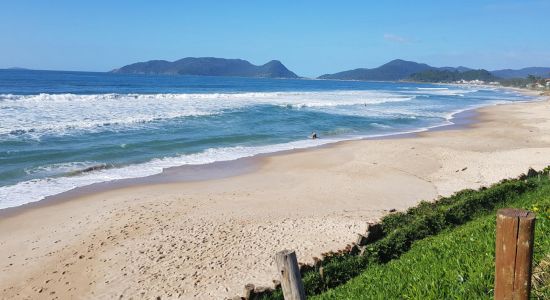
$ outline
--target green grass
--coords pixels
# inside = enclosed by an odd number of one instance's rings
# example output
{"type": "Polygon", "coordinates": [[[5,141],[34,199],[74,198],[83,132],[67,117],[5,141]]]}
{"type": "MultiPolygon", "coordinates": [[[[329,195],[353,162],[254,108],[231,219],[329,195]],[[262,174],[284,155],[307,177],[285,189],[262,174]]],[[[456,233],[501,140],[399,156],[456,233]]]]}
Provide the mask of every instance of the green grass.
{"type": "MultiPolygon", "coordinates": [[[[448,226],[448,222],[440,222],[433,228],[428,226],[427,232],[434,231],[435,234],[422,239],[415,239],[410,243],[408,251],[403,251],[403,255],[395,254],[386,264],[383,256],[380,261],[366,260],[362,258],[344,259],[346,265],[339,265],[336,269],[356,268],[358,275],[347,282],[348,274],[336,274],[341,280],[335,287],[310,299],[493,299],[495,238],[495,212],[498,207],[518,207],[536,211],[537,215],[535,234],[534,267],[550,253],[550,184],[546,178],[541,182],[531,179],[533,185],[524,191],[516,185],[513,189],[521,192],[507,194],[505,200],[496,203],[489,209],[474,213],[465,225],[448,226]]],[[[401,222],[417,223],[421,222],[420,226],[411,226],[416,229],[424,227],[426,221],[431,224],[432,218],[428,215],[436,215],[436,221],[442,215],[433,211],[443,212],[454,211],[453,216],[465,217],[461,209],[479,201],[472,201],[458,209],[452,208],[456,198],[440,204],[437,208],[432,204],[425,203],[414,209],[418,214],[398,214],[389,224],[393,224],[394,228],[387,232],[389,236],[409,227],[403,227],[401,222]]],[[[547,284],[533,289],[532,297],[540,299],[550,299],[550,288],[547,284]]],[[[312,284],[307,282],[312,275],[305,272],[304,279],[307,288],[312,284]]],[[[471,191],[465,192],[471,196],[494,189],[490,188],[484,191],[475,192],[471,191]]],[[[316,294],[310,287],[309,295],[316,294]]],[[[406,248],[407,239],[404,244],[397,244],[406,248]]],[[[452,223],[453,218],[446,219],[452,223]]],[[[391,251],[396,250],[392,245],[391,251]]]]}
{"type": "MultiPolygon", "coordinates": [[[[369,244],[363,254],[359,255],[355,252],[330,253],[323,257],[322,270],[312,267],[302,269],[302,278],[308,297],[323,299],[474,299],[492,298],[494,276],[494,246],[496,209],[504,207],[521,207],[537,212],[538,218],[536,228],[535,265],[546,255],[546,264],[550,267],[550,239],[549,235],[550,194],[549,167],[542,172],[532,170],[516,179],[502,181],[489,187],[476,190],[465,190],[434,202],[424,202],[404,212],[390,214],[381,220],[383,234],[380,239],[369,244]]],[[[541,299],[550,299],[547,283],[534,289],[534,295],[541,299]]],[[[279,290],[261,295],[260,299],[282,299],[282,294],[279,290]]]]}

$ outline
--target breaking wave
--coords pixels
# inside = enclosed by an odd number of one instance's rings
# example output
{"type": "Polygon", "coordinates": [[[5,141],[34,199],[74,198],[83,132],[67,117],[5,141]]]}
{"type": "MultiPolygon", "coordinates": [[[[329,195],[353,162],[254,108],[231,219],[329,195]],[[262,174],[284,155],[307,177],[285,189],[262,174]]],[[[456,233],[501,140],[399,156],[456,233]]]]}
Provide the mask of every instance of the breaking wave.
{"type": "Polygon", "coordinates": [[[9,135],[14,136],[28,135],[38,138],[44,134],[61,135],[82,131],[126,130],[170,119],[221,114],[225,111],[243,108],[256,105],[273,105],[291,108],[317,108],[353,105],[368,105],[412,100],[414,96],[378,91],[325,91],[321,92],[287,92],[188,94],[102,94],[86,95],[64,94],[14,95],[6,94],[0,96],[0,131],[0,137],[9,135]]]}

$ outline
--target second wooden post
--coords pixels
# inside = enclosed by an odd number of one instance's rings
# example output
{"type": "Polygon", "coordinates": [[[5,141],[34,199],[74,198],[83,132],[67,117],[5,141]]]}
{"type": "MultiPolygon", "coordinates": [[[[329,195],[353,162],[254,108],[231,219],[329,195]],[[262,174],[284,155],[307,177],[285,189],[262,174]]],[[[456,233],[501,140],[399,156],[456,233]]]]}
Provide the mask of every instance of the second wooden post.
{"type": "Polygon", "coordinates": [[[499,210],[497,214],[496,241],[495,278],[495,299],[499,300],[504,299],[512,299],[525,300],[529,299],[531,287],[531,273],[534,238],[535,218],[535,214],[531,212],[519,209],[512,209],[508,208],[499,210]]]}
{"type": "Polygon", "coordinates": [[[296,255],[294,251],[288,250],[284,250],[277,253],[275,257],[275,261],[278,272],[281,277],[281,284],[283,295],[285,300],[306,300],[304,287],[302,282],[300,270],[298,264],[296,255]]]}

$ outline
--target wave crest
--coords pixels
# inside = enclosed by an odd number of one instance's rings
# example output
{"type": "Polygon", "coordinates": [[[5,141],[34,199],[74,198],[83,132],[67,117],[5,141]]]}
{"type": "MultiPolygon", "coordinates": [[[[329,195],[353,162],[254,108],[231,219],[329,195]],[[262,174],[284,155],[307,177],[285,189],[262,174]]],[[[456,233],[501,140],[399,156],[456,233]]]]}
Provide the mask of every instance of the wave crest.
{"type": "Polygon", "coordinates": [[[45,134],[62,135],[84,130],[85,131],[125,130],[156,122],[170,119],[221,114],[228,110],[237,109],[257,105],[273,105],[291,108],[320,108],[351,105],[369,105],[400,101],[409,101],[415,97],[380,91],[324,91],[322,92],[287,92],[239,93],[181,94],[99,94],[87,95],[65,94],[14,95],[8,94],[0,95],[0,130],[0,135],[18,136],[25,135],[37,138],[45,134]]]}

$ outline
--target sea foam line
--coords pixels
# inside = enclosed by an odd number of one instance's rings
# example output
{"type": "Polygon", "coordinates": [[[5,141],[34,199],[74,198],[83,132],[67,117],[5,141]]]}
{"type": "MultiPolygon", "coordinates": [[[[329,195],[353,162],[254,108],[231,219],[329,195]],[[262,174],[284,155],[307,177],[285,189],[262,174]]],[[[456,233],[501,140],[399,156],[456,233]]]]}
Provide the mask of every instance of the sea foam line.
{"type": "Polygon", "coordinates": [[[238,109],[258,105],[274,105],[295,108],[319,108],[352,105],[368,105],[411,100],[416,96],[380,91],[324,91],[322,92],[291,92],[204,94],[102,94],[86,95],[64,94],[14,95],[8,94],[0,95],[0,130],[0,139],[9,135],[16,136],[26,134],[36,137],[46,134],[64,135],[84,130],[95,132],[109,130],[116,126],[126,129],[142,124],[177,118],[221,114],[228,110],[238,109]]]}

